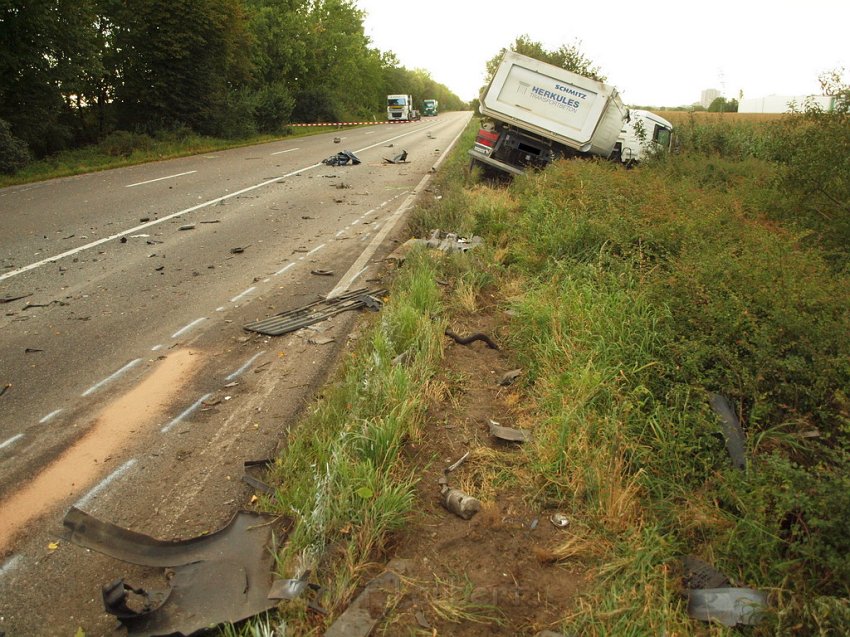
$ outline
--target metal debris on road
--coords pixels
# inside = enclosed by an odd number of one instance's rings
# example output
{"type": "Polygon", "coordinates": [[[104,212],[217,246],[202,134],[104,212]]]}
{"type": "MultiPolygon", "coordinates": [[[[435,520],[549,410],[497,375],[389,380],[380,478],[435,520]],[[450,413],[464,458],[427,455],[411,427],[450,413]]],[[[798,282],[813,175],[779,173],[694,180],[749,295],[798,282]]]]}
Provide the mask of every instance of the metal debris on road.
{"type": "Polygon", "coordinates": [[[531,435],[528,431],[502,426],[497,422],[493,420],[489,420],[489,425],[490,435],[504,441],[525,443],[530,439],[531,435]]]}
{"type": "Polygon", "coordinates": [[[209,534],[178,541],[162,541],[100,520],[72,506],[63,521],[68,539],[78,545],[130,563],[166,569],[170,575],[164,592],[152,595],[119,579],[103,587],[103,598],[106,611],[118,617],[132,637],[179,634],[190,635],[214,625],[238,622],[273,608],[277,602],[268,598],[274,565],[275,541],[284,538],[292,522],[266,514],[239,511],[224,528],[209,534]],[[144,601],[137,610],[130,607],[131,595],[140,596],[144,601]]]}
{"type": "Polygon", "coordinates": [[[187,224],[182,226],[181,226],[177,229],[180,231],[192,230],[196,228],[196,224],[187,224]]]}
{"type": "Polygon", "coordinates": [[[384,158],[384,162],[391,164],[407,163],[407,158],[408,154],[406,150],[402,150],[402,152],[395,156],[391,159],[387,158],[384,158]]]}
{"type": "Polygon", "coordinates": [[[308,339],[308,343],[315,345],[325,345],[336,341],[334,337],[315,336],[308,339]]]}
{"type": "Polygon", "coordinates": [[[375,311],[379,310],[382,305],[380,297],[386,294],[387,290],[382,288],[371,290],[362,288],[328,299],[322,299],[295,309],[283,312],[269,318],[242,326],[246,330],[270,336],[279,336],[320,322],[346,311],[358,309],[365,307],[375,311]]]}
{"type": "Polygon", "coordinates": [[[311,274],[321,276],[331,276],[335,273],[334,272],[333,270],[316,269],[312,270],[311,269],[311,274]]]}
{"type": "Polygon", "coordinates": [[[330,166],[344,166],[349,164],[356,165],[361,163],[360,159],[352,152],[347,150],[344,150],[323,160],[321,163],[330,166]]]}
{"type": "Polygon", "coordinates": [[[247,246],[243,247],[235,247],[230,249],[230,253],[233,254],[239,254],[244,253],[247,247],[251,247],[250,246],[247,246]]]}
{"type": "Polygon", "coordinates": [[[26,293],[28,294],[11,295],[7,295],[0,298],[0,304],[4,304],[32,296],[32,293],[26,293]]]}

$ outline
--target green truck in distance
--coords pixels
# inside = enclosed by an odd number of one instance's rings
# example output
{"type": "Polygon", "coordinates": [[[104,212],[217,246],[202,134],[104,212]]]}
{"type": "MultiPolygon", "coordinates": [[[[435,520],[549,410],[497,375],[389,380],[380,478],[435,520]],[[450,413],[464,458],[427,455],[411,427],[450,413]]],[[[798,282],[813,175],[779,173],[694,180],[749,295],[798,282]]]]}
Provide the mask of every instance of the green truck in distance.
{"type": "Polygon", "coordinates": [[[436,116],[438,113],[438,100],[434,99],[427,99],[423,101],[423,116],[436,116]]]}

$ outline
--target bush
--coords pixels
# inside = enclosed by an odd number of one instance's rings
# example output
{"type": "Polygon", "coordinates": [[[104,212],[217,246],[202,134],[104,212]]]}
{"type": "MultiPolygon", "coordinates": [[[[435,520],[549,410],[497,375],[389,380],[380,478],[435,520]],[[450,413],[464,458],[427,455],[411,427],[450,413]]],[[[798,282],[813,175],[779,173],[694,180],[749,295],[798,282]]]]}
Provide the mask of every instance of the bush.
{"type": "Polygon", "coordinates": [[[0,118],[0,173],[7,174],[13,174],[25,166],[30,160],[30,155],[29,150],[25,142],[12,134],[10,125],[4,120],[0,118]]]}
{"type": "Polygon", "coordinates": [[[99,143],[99,147],[102,152],[110,156],[117,157],[129,157],[136,151],[145,151],[150,150],[153,146],[154,142],[152,138],[145,134],[132,133],[128,131],[119,130],[111,133],[99,143]]]}
{"type": "Polygon", "coordinates": [[[263,87],[255,95],[254,118],[259,131],[265,133],[279,133],[289,121],[295,105],[295,100],[283,84],[275,83],[263,87]]]}
{"type": "Polygon", "coordinates": [[[804,106],[804,111],[786,116],[778,126],[772,147],[773,158],[782,168],[778,182],[779,187],[787,198],[786,205],[817,230],[830,244],[841,247],[847,245],[850,240],[850,152],[850,114],[840,101],[835,111],[825,112],[810,104],[804,106]]]}

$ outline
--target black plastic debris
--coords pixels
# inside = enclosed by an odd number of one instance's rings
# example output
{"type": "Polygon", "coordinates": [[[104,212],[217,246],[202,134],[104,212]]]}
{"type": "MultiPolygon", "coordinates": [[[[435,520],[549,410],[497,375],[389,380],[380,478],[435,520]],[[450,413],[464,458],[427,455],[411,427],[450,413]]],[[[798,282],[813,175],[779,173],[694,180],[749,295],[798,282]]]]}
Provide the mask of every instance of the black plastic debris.
{"type": "Polygon", "coordinates": [[[361,163],[360,159],[352,152],[348,150],[344,150],[321,161],[321,163],[330,166],[344,166],[349,164],[356,165],[361,163]]]}
{"type": "Polygon", "coordinates": [[[402,152],[396,155],[392,159],[384,158],[384,161],[387,163],[394,164],[407,163],[407,158],[408,154],[406,150],[402,150],[402,152]]]}
{"type": "Polygon", "coordinates": [[[272,317],[242,326],[246,330],[270,336],[279,336],[320,322],[345,311],[359,309],[365,307],[374,311],[379,310],[382,304],[380,297],[387,293],[386,289],[369,290],[365,288],[361,288],[329,299],[324,299],[287,311],[278,314],[272,317]]]}
{"type": "Polygon", "coordinates": [[[481,341],[486,343],[489,348],[497,350],[499,349],[498,345],[487,335],[482,333],[474,333],[466,337],[462,337],[455,333],[450,329],[446,329],[444,333],[447,336],[451,338],[457,343],[461,345],[468,345],[476,341],[481,341]]]}
{"type": "Polygon", "coordinates": [[[688,555],[682,559],[684,572],[683,579],[683,583],[687,589],[696,589],[717,588],[730,587],[732,584],[728,577],[716,569],[708,563],[692,555],[688,555]]]}
{"type": "Polygon", "coordinates": [[[253,475],[256,472],[267,470],[274,462],[270,459],[264,459],[262,460],[251,460],[243,462],[243,472],[242,481],[258,491],[268,496],[275,496],[277,492],[273,488],[253,475]]]}
{"type": "Polygon", "coordinates": [[[25,294],[15,294],[7,295],[0,297],[0,304],[4,304],[32,296],[32,293],[25,294]]]}
{"type": "Polygon", "coordinates": [[[387,571],[369,582],[361,593],[324,633],[324,637],[367,637],[385,613],[393,595],[397,593],[400,587],[400,577],[391,571],[387,571]]]}
{"type": "Polygon", "coordinates": [[[131,636],[189,635],[214,625],[238,622],[273,608],[277,603],[267,597],[272,585],[274,542],[283,539],[292,521],[264,514],[245,511],[238,512],[225,527],[210,534],[179,541],[162,541],[100,520],[76,508],[71,508],[65,517],[66,539],[78,545],[130,563],[167,569],[168,579],[164,591],[149,592],[118,579],[105,586],[102,591],[106,611],[118,617],[131,636]]]}
{"type": "Polygon", "coordinates": [[[709,402],[712,409],[719,416],[727,450],[735,468],[742,470],[746,470],[745,436],[731,403],[725,396],[718,394],[711,394],[709,402]]]}

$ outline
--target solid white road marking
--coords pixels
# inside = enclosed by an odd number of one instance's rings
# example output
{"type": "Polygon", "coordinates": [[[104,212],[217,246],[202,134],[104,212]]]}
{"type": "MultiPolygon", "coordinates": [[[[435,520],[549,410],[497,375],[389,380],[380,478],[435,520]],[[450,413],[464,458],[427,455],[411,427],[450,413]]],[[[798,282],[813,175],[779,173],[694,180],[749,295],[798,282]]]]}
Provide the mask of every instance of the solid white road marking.
{"type": "Polygon", "coordinates": [[[172,175],[149,180],[132,184],[127,185],[124,187],[129,188],[152,183],[160,181],[174,178],[187,175],[196,173],[198,171],[194,170],[186,172],[172,175]]]}
{"type": "Polygon", "coordinates": [[[292,149],[288,149],[272,153],[270,154],[273,155],[277,155],[291,152],[299,150],[299,148],[290,148],[292,149]]]}

